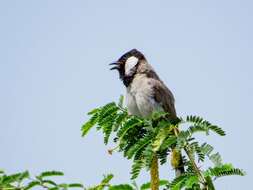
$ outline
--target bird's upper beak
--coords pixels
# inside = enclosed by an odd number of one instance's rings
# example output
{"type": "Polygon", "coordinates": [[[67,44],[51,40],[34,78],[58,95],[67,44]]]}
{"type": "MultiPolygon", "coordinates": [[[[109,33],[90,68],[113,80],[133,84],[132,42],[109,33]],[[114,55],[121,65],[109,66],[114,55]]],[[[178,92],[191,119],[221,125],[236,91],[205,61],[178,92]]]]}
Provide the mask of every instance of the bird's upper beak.
{"type": "Polygon", "coordinates": [[[114,69],[119,70],[120,68],[120,62],[117,61],[117,62],[110,63],[109,65],[116,65],[113,67],[109,69],[111,70],[116,70],[114,69]]]}

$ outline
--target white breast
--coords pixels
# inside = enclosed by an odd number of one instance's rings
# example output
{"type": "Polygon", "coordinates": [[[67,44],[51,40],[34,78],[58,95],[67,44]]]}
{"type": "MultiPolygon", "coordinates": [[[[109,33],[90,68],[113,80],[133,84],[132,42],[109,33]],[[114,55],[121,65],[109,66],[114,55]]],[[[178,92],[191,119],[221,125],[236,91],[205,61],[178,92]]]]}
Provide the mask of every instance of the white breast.
{"type": "Polygon", "coordinates": [[[153,111],[160,110],[162,109],[162,106],[158,103],[157,103],[153,97],[153,89],[149,80],[145,75],[136,75],[130,86],[127,88],[126,101],[129,113],[133,115],[135,115],[143,117],[147,117],[151,115],[153,111]]]}
{"type": "Polygon", "coordinates": [[[129,114],[131,115],[135,115],[140,117],[142,116],[137,106],[135,97],[128,91],[130,90],[127,90],[126,97],[126,103],[128,110],[129,114]]]}

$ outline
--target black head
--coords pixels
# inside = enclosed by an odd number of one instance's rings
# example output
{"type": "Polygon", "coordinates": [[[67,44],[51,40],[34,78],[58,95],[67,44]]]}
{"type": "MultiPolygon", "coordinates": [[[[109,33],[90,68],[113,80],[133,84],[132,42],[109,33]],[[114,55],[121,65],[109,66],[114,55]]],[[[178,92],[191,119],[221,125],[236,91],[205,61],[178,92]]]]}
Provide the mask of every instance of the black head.
{"type": "Polygon", "coordinates": [[[113,70],[118,70],[120,77],[120,78],[126,86],[130,86],[129,85],[132,81],[137,71],[137,69],[141,61],[146,59],[145,58],[144,55],[139,51],[136,49],[132,49],[132,50],[128,52],[123,55],[115,62],[110,64],[115,66],[110,69],[113,70]]]}

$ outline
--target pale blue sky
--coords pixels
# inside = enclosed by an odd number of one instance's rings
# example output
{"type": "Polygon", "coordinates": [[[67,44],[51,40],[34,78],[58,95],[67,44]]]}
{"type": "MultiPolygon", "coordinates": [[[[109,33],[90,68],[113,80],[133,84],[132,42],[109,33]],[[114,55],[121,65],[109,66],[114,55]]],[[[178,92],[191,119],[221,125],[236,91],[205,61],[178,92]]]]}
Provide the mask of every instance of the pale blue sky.
{"type": "MultiPolygon", "coordinates": [[[[66,173],[65,179],[92,184],[97,183],[103,173],[113,172],[116,176],[113,182],[128,182],[131,162],[124,160],[120,154],[108,155],[106,150],[112,146],[104,147],[102,135],[93,130],[84,140],[80,136],[80,127],[87,118],[86,114],[90,109],[118,99],[119,95],[124,93],[124,87],[118,79],[117,73],[108,71],[108,64],[133,47],[142,51],[158,73],[175,95],[177,112],[181,117],[190,114],[197,114],[222,127],[227,131],[227,136],[222,138],[212,135],[207,138],[223,156],[225,162],[231,162],[236,166],[247,170],[247,177],[229,177],[216,181],[217,189],[235,190],[240,189],[249,189],[253,174],[252,136],[253,78],[253,36],[253,0],[183,0],[179,1],[163,0],[150,1],[144,0],[109,0],[105,1],[71,0],[37,0],[0,0],[0,21],[1,25],[0,36],[0,116],[1,120],[0,147],[0,167],[10,172],[28,169],[33,173],[52,169],[61,170],[66,173]]],[[[164,179],[172,172],[168,167],[164,167],[161,175],[164,179]]],[[[144,172],[138,182],[148,180],[148,175],[144,172]]]]}

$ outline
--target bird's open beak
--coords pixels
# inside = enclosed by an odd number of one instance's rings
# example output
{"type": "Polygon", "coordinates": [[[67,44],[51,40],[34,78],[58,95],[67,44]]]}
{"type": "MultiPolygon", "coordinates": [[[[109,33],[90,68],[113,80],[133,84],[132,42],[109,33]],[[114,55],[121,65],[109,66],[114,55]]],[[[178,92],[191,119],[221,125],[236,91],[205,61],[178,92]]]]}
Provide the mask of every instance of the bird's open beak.
{"type": "Polygon", "coordinates": [[[114,69],[119,70],[120,68],[120,62],[115,62],[108,64],[111,65],[116,65],[113,67],[109,69],[111,70],[116,70],[114,69]]]}

